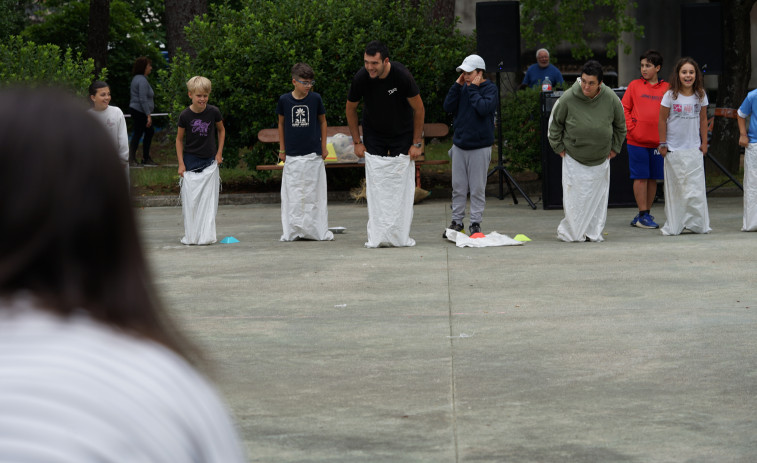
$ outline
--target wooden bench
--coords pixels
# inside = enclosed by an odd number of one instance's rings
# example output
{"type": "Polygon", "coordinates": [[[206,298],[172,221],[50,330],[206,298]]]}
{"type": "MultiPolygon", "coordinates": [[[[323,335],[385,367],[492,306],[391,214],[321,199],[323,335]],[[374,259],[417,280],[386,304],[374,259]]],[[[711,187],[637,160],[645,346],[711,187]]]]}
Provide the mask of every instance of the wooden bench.
{"type": "MultiPolygon", "coordinates": [[[[449,132],[448,125],[441,123],[429,123],[424,125],[424,149],[425,147],[425,141],[434,138],[441,138],[447,136],[449,132]]],[[[279,138],[278,129],[274,128],[260,130],[258,133],[258,140],[263,143],[279,143],[279,138]]],[[[416,177],[416,186],[420,188],[420,167],[424,165],[438,165],[449,164],[449,160],[426,160],[422,157],[415,161],[416,177]]],[[[325,168],[339,168],[364,167],[364,163],[358,162],[343,163],[335,162],[325,162],[325,168]]],[[[337,134],[343,134],[350,136],[349,126],[327,126],[327,136],[331,137],[337,134]]],[[[260,165],[256,166],[256,170],[266,171],[283,170],[283,165],[272,164],[270,165],[260,165]]],[[[362,136],[362,127],[359,127],[360,132],[362,136]]]]}

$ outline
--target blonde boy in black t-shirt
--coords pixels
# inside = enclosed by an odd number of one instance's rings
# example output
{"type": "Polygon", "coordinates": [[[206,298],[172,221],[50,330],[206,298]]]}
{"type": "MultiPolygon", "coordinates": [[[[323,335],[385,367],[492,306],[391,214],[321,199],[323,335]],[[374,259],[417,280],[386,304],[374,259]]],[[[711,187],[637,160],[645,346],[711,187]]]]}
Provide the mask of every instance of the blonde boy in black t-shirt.
{"type": "Polygon", "coordinates": [[[181,183],[182,212],[184,217],[185,235],[181,240],[182,244],[198,245],[213,244],[216,240],[215,216],[217,211],[220,180],[218,169],[223,159],[222,154],[225,138],[225,131],[220,110],[216,107],[207,103],[211,89],[211,80],[201,76],[194,76],[187,82],[188,94],[193,103],[180,114],[176,142],[176,149],[179,167],[178,172],[182,178],[181,183]]]}
{"type": "Polygon", "coordinates": [[[194,76],[187,83],[188,95],[193,103],[180,114],[176,140],[176,149],[179,167],[177,172],[183,177],[184,171],[191,171],[200,172],[214,161],[219,165],[223,162],[222,153],[225,140],[225,130],[220,110],[215,106],[207,104],[211,90],[211,80],[201,76],[194,76]],[[216,148],[216,130],[218,137],[217,147],[216,148]]]}

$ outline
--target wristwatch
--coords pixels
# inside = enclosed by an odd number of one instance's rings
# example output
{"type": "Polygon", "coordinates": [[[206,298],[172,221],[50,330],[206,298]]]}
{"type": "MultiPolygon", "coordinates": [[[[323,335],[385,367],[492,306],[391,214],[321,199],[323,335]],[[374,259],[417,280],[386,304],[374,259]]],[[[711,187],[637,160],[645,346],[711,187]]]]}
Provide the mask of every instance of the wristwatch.
{"type": "Polygon", "coordinates": [[[419,148],[423,147],[422,146],[422,143],[418,142],[420,143],[414,143],[413,146],[419,148]]]}

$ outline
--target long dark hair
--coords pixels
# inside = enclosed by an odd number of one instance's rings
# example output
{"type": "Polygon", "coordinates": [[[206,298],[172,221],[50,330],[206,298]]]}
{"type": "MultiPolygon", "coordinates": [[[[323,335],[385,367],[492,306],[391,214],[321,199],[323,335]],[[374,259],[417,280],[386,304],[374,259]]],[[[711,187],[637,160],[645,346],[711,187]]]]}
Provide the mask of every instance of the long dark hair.
{"type": "Polygon", "coordinates": [[[98,321],[136,336],[153,340],[193,360],[197,353],[174,328],[157,299],[143,253],[130,201],[126,179],[112,140],[99,122],[85,111],[79,100],[54,89],[16,89],[0,90],[0,180],[0,228],[4,237],[0,241],[0,297],[11,298],[20,293],[32,294],[39,308],[66,317],[82,308],[98,321]]]}
{"type": "Polygon", "coordinates": [[[700,68],[695,60],[690,57],[684,57],[677,62],[669,81],[670,89],[672,92],[673,99],[677,99],[682,87],[679,75],[682,66],[686,64],[691,64],[695,69],[695,80],[693,86],[694,94],[698,97],[701,102],[704,98],[705,94],[703,79],[703,75],[700,68]]]}

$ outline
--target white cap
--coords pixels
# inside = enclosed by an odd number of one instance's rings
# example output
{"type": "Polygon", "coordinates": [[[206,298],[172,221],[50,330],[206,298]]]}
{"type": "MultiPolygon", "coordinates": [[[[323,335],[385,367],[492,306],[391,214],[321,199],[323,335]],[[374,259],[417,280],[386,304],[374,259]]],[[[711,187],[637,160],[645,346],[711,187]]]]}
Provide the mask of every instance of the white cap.
{"type": "Polygon", "coordinates": [[[463,62],[456,70],[458,72],[470,72],[477,69],[486,69],[485,63],[483,59],[478,55],[473,54],[466,57],[463,62]]]}

